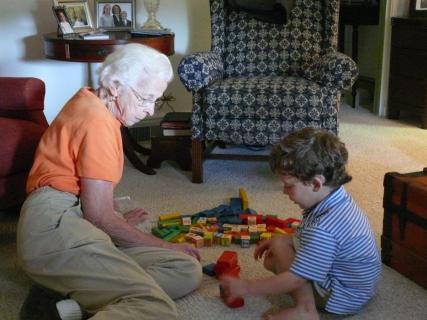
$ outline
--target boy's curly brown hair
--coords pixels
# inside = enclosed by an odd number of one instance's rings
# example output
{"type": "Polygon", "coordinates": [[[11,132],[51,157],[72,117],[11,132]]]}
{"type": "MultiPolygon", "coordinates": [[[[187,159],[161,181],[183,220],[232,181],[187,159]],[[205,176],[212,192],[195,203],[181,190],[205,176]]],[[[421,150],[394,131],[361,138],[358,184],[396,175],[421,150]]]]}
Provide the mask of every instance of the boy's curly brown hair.
{"type": "Polygon", "coordinates": [[[325,178],[325,185],[335,188],[349,182],[352,178],[346,171],[346,165],[348,158],[348,153],[344,143],[340,141],[337,136],[324,130],[309,127],[292,132],[280,141],[281,142],[274,146],[271,153],[270,164],[272,171],[276,173],[290,175],[295,177],[305,183],[309,183],[317,175],[323,175],[325,178]]]}

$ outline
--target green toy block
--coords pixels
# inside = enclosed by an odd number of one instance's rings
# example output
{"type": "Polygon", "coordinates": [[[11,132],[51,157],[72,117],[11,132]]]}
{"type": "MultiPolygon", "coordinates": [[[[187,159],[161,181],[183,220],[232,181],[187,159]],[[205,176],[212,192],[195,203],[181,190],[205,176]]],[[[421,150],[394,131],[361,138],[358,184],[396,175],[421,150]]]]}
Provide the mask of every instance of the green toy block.
{"type": "Polygon", "coordinates": [[[178,229],[174,229],[176,230],[173,230],[166,235],[163,239],[164,240],[169,242],[174,239],[174,238],[180,234],[180,230],[178,229]]]}

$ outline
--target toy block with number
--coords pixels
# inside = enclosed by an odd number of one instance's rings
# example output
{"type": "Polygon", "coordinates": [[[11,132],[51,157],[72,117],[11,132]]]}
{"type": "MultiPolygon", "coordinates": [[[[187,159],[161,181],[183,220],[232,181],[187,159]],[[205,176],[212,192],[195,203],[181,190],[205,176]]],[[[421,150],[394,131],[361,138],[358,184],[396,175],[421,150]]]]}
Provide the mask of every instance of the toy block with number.
{"type": "Polygon", "coordinates": [[[211,247],[213,244],[213,232],[205,232],[204,237],[203,235],[204,241],[204,246],[209,247],[211,247]]]}
{"type": "Polygon", "coordinates": [[[240,238],[240,243],[242,248],[249,248],[250,246],[250,236],[248,235],[241,235],[240,238]]]}
{"type": "Polygon", "coordinates": [[[230,246],[232,241],[232,235],[230,234],[223,234],[221,238],[221,246],[230,246]]]}
{"type": "Polygon", "coordinates": [[[263,222],[263,216],[258,214],[249,214],[245,213],[240,215],[240,219],[243,221],[241,222],[248,225],[250,224],[248,220],[249,218],[253,221],[254,216],[256,220],[254,224],[262,224],[263,222]]]}
{"type": "Polygon", "coordinates": [[[191,217],[189,216],[183,216],[182,219],[182,225],[185,226],[191,226],[191,217]]]}

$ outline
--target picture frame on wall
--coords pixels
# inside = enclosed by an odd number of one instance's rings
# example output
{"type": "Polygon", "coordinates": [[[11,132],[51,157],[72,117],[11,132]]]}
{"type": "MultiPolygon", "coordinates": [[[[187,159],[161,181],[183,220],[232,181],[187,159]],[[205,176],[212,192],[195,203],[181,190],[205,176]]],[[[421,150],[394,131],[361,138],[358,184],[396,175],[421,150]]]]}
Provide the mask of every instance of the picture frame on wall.
{"type": "Polygon", "coordinates": [[[69,17],[68,17],[64,6],[52,6],[52,9],[57,20],[58,24],[58,34],[64,36],[70,35],[74,35],[76,33],[75,32],[71,25],[69,17]]]}
{"type": "Polygon", "coordinates": [[[410,3],[410,16],[413,17],[418,17],[427,18],[427,0],[411,0],[410,3]]]}
{"type": "Polygon", "coordinates": [[[95,8],[96,24],[97,28],[98,28],[110,31],[118,31],[131,30],[135,28],[136,13],[135,6],[135,0],[95,0],[95,8]]]}
{"type": "Polygon", "coordinates": [[[68,17],[72,27],[76,33],[85,33],[90,32],[94,30],[94,26],[92,20],[91,14],[88,3],[88,0],[54,0],[54,6],[63,6],[68,17]]]}

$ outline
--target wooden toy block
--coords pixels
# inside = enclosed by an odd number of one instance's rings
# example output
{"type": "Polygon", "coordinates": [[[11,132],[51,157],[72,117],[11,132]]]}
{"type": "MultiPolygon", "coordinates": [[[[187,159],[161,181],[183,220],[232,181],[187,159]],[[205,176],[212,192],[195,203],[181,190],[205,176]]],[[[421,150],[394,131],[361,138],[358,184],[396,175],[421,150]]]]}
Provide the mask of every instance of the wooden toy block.
{"type": "Polygon", "coordinates": [[[200,236],[196,234],[192,233],[188,233],[186,236],[186,240],[191,242],[196,248],[199,248],[203,246],[204,242],[203,238],[200,236]]]}
{"type": "Polygon", "coordinates": [[[202,269],[203,273],[209,276],[215,276],[215,270],[214,272],[215,264],[216,263],[212,263],[207,265],[206,265],[202,267],[202,269]]]}
{"type": "Polygon", "coordinates": [[[248,235],[241,235],[240,238],[240,243],[242,248],[246,248],[250,247],[250,236],[248,235]]]}
{"type": "Polygon", "coordinates": [[[186,226],[190,226],[192,222],[191,221],[191,217],[189,216],[183,216],[182,219],[182,225],[186,226]]]}
{"type": "Polygon", "coordinates": [[[178,229],[177,229],[170,231],[164,238],[163,236],[163,240],[170,242],[180,234],[180,230],[178,229]]]}
{"type": "Polygon", "coordinates": [[[275,227],[274,230],[274,234],[288,234],[285,230],[281,229],[282,228],[275,227]]]}
{"type": "Polygon", "coordinates": [[[243,206],[242,199],[240,198],[231,198],[230,201],[230,207],[233,212],[242,212],[243,210],[243,206]]]}
{"type": "Polygon", "coordinates": [[[214,244],[219,245],[221,244],[221,239],[223,235],[223,233],[219,232],[215,232],[214,235],[214,244]]]}
{"type": "Polygon", "coordinates": [[[168,228],[179,227],[181,225],[181,221],[175,221],[172,220],[168,221],[159,221],[158,223],[158,227],[161,228],[168,228]]]}
{"type": "Polygon", "coordinates": [[[223,234],[223,236],[221,238],[221,245],[224,246],[230,246],[232,241],[232,235],[230,234],[223,234]]]}
{"type": "Polygon", "coordinates": [[[166,214],[164,214],[159,216],[159,220],[162,221],[174,219],[181,219],[181,213],[177,212],[174,213],[166,214]]]}
{"type": "Polygon", "coordinates": [[[271,216],[268,216],[266,219],[265,223],[266,223],[268,227],[270,225],[278,227],[282,229],[284,229],[288,227],[288,225],[285,220],[279,219],[280,218],[275,218],[271,216]]]}
{"type": "Polygon", "coordinates": [[[204,232],[202,228],[194,226],[192,226],[191,228],[190,226],[189,232],[197,234],[201,236],[205,235],[204,234],[204,232]]]}
{"type": "Polygon", "coordinates": [[[255,225],[257,224],[257,220],[255,216],[248,216],[247,219],[247,224],[250,225],[255,225]]]}
{"type": "Polygon", "coordinates": [[[258,232],[258,229],[256,225],[249,225],[248,231],[251,236],[256,234],[257,236],[258,232]]]}
{"type": "Polygon", "coordinates": [[[231,308],[238,308],[243,306],[244,304],[244,299],[242,298],[237,298],[233,300],[230,301],[225,293],[225,292],[222,286],[221,285],[219,286],[220,290],[220,295],[222,299],[227,306],[231,308]]]}
{"type": "Polygon", "coordinates": [[[269,239],[272,237],[272,234],[268,232],[265,232],[260,235],[260,240],[269,239]]]}
{"type": "Polygon", "coordinates": [[[214,270],[217,277],[219,277],[227,270],[234,268],[238,265],[238,261],[237,252],[233,251],[224,251],[218,259],[215,266],[214,270]]]}
{"type": "Polygon", "coordinates": [[[213,233],[211,232],[206,232],[204,235],[203,240],[204,238],[204,246],[209,247],[211,247],[213,244],[213,233]]]}
{"type": "Polygon", "coordinates": [[[266,227],[266,231],[269,232],[274,233],[274,232],[276,228],[277,227],[273,225],[269,225],[266,227]]]}
{"type": "Polygon", "coordinates": [[[239,187],[239,196],[242,201],[242,205],[243,209],[244,210],[248,209],[249,205],[248,198],[246,191],[242,186],[240,189],[239,187]]]}
{"type": "Polygon", "coordinates": [[[267,229],[265,224],[257,224],[257,229],[259,233],[266,232],[267,232],[267,229]]]}
{"type": "MultiPolygon", "coordinates": [[[[236,308],[244,306],[244,302],[243,298],[239,297],[233,300],[230,300],[227,294],[227,293],[221,285],[220,286],[220,295],[222,299],[227,306],[231,308],[236,308]]],[[[240,269],[240,268],[237,264],[237,266],[231,268],[224,271],[221,276],[229,276],[237,278],[239,277],[240,269]]]]}
{"type": "Polygon", "coordinates": [[[202,225],[206,225],[207,223],[207,217],[201,217],[197,220],[197,224],[202,225]]]}
{"type": "Polygon", "coordinates": [[[207,223],[209,224],[213,224],[217,223],[217,217],[208,217],[207,219],[207,223]]]}
{"type": "Polygon", "coordinates": [[[174,238],[172,242],[177,243],[184,243],[186,240],[186,236],[185,234],[182,234],[178,235],[178,236],[174,238]]]}
{"type": "Polygon", "coordinates": [[[169,232],[169,230],[168,229],[152,228],[152,234],[159,238],[164,238],[169,232]]]}
{"type": "Polygon", "coordinates": [[[263,216],[258,214],[249,214],[245,213],[240,215],[240,218],[244,224],[249,224],[248,222],[248,218],[251,217],[256,217],[256,224],[262,224],[263,222],[263,216]]]}

